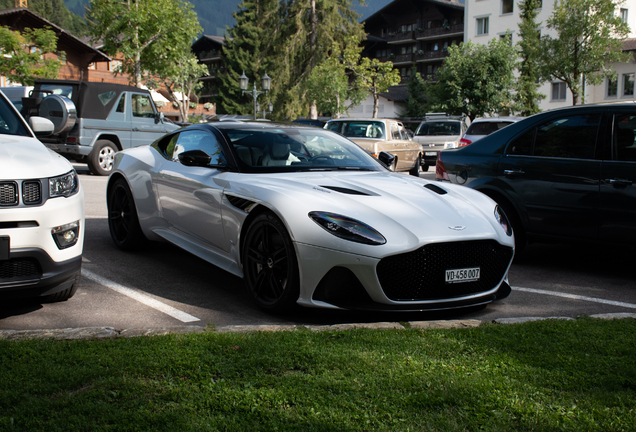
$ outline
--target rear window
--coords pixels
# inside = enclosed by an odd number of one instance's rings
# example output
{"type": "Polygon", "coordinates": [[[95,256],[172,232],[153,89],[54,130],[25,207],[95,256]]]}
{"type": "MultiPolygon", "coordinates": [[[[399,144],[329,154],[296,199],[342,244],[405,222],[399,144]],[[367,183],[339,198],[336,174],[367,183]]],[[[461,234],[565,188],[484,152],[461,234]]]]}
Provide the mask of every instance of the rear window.
{"type": "Polygon", "coordinates": [[[386,139],[387,135],[384,123],[375,121],[353,121],[349,122],[345,121],[339,121],[335,122],[329,122],[326,129],[339,133],[345,137],[358,138],[369,138],[386,139]]]}
{"type": "Polygon", "coordinates": [[[465,135],[488,135],[512,123],[510,122],[473,122],[469,127],[465,135]]]}
{"type": "Polygon", "coordinates": [[[416,136],[436,136],[453,135],[457,135],[461,134],[461,121],[428,121],[421,123],[415,133],[416,136]]]}

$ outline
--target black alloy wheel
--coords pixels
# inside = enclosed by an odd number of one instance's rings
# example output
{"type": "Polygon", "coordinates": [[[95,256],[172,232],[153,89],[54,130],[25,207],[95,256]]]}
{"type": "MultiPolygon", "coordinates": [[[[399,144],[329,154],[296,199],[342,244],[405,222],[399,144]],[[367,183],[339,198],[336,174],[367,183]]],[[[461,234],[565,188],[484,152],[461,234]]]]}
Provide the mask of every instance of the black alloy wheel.
{"type": "Polygon", "coordinates": [[[123,250],[135,250],[142,246],[146,240],[140,227],[133,196],[127,183],[123,178],[118,178],[108,190],[107,202],[108,208],[108,220],[111,237],[116,246],[123,250]]]}
{"type": "Polygon", "coordinates": [[[289,312],[295,305],[299,295],[299,280],[297,260],[294,248],[290,237],[284,225],[277,217],[270,213],[263,213],[253,220],[246,232],[242,254],[242,258],[244,277],[249,290],[259,307],[270,312],[289,312]]]}

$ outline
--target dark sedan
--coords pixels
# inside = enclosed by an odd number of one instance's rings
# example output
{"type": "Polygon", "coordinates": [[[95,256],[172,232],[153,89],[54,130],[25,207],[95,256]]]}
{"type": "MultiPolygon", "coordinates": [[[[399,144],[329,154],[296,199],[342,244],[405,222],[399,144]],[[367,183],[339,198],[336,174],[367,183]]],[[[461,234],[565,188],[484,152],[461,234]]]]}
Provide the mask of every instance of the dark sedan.
{"type": "Polygon", "coordinates": [[[632,244],[636,241],[636,158],[636,103],[579,106],[549,111],[532,116],[498,131],[467,147],[441,152],[436,167],[436,177],[440,180],[463,185],[481,191],[499,203],[510,220],[515,234],[517,248],[522,247],[527,240],[577,240],[632,244]]]}

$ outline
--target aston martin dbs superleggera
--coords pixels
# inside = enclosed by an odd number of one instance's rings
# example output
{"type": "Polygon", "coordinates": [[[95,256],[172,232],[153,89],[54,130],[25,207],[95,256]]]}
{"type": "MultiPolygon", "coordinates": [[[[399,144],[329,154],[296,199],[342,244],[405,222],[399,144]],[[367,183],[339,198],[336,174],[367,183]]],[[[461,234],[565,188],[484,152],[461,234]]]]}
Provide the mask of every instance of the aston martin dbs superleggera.
{"type": "Polygon", "coordinates": [[[250,293],[261,308],[274,312],[288,310],[297,304],[310,307],[397,311],[434,310],[484,305],[509,295],[507,273],[514,254],[513,232],[504,213],[491,198],[468,188],[439,183],[392,172],[357,145],[336,133],[308,126],[262,122],[219,122],[189,126],[168,134],[152,144],[118,152],[107,190],[109,228],[114,243],[123,250],[135,249],[147,240],[165,240],[244,279],[250,293]]]}

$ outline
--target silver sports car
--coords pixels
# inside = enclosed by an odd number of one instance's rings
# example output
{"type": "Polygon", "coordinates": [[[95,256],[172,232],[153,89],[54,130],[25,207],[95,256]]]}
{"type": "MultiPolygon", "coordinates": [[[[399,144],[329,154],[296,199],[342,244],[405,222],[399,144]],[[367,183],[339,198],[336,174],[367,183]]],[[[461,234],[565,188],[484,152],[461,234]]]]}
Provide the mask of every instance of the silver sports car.
{"type": "Polygon", "coordinates": [[[327,130],[294,124],[219,122],[189,126],[164,136],[152,144],[117,152],[107,191],[108,217],[112,240],[123,250],[135,249],[147,240],[168,241],[244,279],[249,291],[259,306],[270,311],[285,311],[298,304],[307,307],[399,311],[433,310],[483,305],[510,295],[507,273],[514,254],[513,233],[504,213],[490,198],[469,188],[430,182],[420,178],[390,172],[385,166],[348,139],[327,130]]]}

